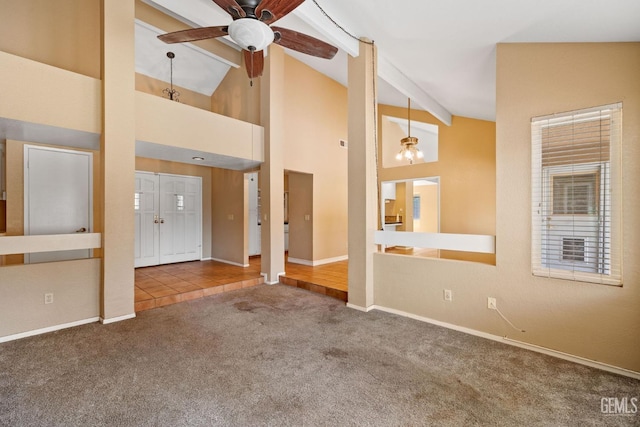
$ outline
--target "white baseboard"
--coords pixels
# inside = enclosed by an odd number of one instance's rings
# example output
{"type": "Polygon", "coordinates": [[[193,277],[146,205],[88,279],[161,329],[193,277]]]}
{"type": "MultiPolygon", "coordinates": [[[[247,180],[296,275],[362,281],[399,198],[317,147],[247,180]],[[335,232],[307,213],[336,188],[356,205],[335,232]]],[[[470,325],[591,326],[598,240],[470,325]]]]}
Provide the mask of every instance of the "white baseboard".
{"type": "Polygon", "coordinates": [[[94,317],[86,319],[67,323],[44,328],[34,330],[11,335],[0,337],[0,343],[6,342],[28,337],[42,334],[64,329],[78,326],[86,324],[98,322],[101,319],[98,317],[94,317]]]}
{"type": "Polygon", "coordinates": [[[214,260],[210,257],[206,257],[208,258],[201,258],[200,261],[209,261],[214,260]]]}
{"type": "Polygon", "coordinates": [[[640,379],[640,372],[618,367],[589,359],[540,346],[492,334],[452,324],[390,308],[374,305],[368,308],[359,307],[347,304],[348,307],[367,312],[373,310],[377,310],[397,315],[432,324],[465,333],[487,339],[511,345],[547,355],[613,373],[637,379],[640,379]]]}
{"type": "Polygon", "coordinates": [[[373,306],[369,307],[368,308],[352,304],[353,303],[347,303],[346,305],[348,308],[355,309],[355,310],[367,313],[374,309],[377,306],[373,306]]]}
{"type": "Polygon", "coordinates": [[[230,261],[222,259],[214,258],[210,258],[210,260],[211,260],[227,264],[241,267],[245,268],[251,266],[248,264],[243,264],[230,261]]]}
{"type": "Polygon", "coordinates": [[[268,281],[268,274],[263,272],[260,273],[260,274],[264,279],[264,283],[268,285],[275,285],[280,283],[280,276],[284,276],[286,274],[282,272],[277,274],[277,280],[275,281],[268,281]]]}
{"type": "Polygon", "coordinates": [[[131,319],[136,317],[136,316],[135,312],[131,314],[125,315],[108,319],[100,318],[100,322],[105,325],[131,319]]]}
{"type": "Polygon", "coordinates": [[[289,263],[299,264],[309,266],[317,266],[347,260],[349,255],[345,255],[340,257],[328,258],[314,261],[295,258],[289,257],[287,259],[289,263]]]}

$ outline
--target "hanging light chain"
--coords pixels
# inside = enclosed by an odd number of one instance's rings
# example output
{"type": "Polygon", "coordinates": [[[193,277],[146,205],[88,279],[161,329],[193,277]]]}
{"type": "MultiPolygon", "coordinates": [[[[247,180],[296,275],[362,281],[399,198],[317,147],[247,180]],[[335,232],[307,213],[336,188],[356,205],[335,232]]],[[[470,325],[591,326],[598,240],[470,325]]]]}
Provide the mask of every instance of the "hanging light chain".
{"type": "Polygon", "coordinates": [[[162,92],[167,95],[169,99],[173,101],[180,102],[179,100],[180,92],[179,92],[173,88],[173,59],[175,58],[175,54],[172,52],[167,52],[166,56],[170,59],[170,88],[165,88],[162,92]]]}

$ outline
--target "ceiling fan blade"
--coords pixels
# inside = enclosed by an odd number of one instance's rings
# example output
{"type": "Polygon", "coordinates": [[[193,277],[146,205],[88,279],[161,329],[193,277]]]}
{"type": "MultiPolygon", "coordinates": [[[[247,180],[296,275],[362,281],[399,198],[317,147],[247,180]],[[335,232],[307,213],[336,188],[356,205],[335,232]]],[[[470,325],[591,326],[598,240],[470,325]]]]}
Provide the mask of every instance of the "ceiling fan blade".
{"type": "Polygon", "coordinates": [[[157,38],[166,43],[177,43],[194,41],[224,36],[228,35],[228,26],[216,26],[214,27],[209,27],[195,28],[173,32],[160,35],[157,38]]]}
{"type": "Polygon", "coordinates": [[[251,79],[261,76],[263,74],[264,64],[264,55],[263,51],[253,51],[243,50],[246,70],[248,75],[251,79]]]}
{"type": "Polygon", "coordinates": [[[242,8],[237,2],[236,0],[211,0],[215,3],[221,8],[232,16],[234,20],[236,19],[245,17],[246,15],[245,11],[242,8]]]}
{"type": "Polygon", "coordinates": [[[288,14],[305,1],[303,0],[262,0],[256,8],[255,13],[256,17],[265,23],[268,24],[272,23],[288,14]]]}
{"type": "Polygon", "coordinates": [[[274,32],[275,36],[274,42],[284,47],[295,50],[302,53],[326,59],[332,59],[338,51],[338,48],[318,39],[296,31],[279,27],[271,27],[274,32]]]}

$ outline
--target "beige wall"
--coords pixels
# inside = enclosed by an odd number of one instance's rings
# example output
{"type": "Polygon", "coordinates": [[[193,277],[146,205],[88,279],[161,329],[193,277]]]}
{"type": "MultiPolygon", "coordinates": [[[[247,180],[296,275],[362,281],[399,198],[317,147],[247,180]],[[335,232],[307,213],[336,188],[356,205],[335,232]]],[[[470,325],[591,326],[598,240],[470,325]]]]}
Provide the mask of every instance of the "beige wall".
{"type": "MultiPolygon", "coordinates": [[[[313,175],[313,258],[307,261],[315,261],[346,256],[347,252],[347,150],[339,146],[339,139],[347,139],[347,92],[346,88],[289,56],[285,55],[284,113],[286,124],[284,128],[284,169],[305,173],[313,175]]],[[[231,69],[212,96],[211,110],[219,114],[254,123],[260,123],[259,107],[261,79],[254,80],[254,86],[250,87],[245,68],[231,69]]]]}
{"type": "Polygon", "coordinates": [[[608,364],[640,372],[640,263],[640,239],[634,238],[640,231],[640,185],[640,48],[638,43],[615,44],[523,44],[499,45],[497,52],[497,143],[496,147],[497,177],[497,266],[455,261],[417,258],[380,254],[375,256],[375,304],[495,335],[502,336],[608,364]],[[535,277],[531,275],[530,182],[530,119],[535,116],[618,102],[624,102],[623,145],[624,203],[624,287],[618,287],[535,277]],[[488,296],[496,297],[499,309],[515,324],[527,332],[522,333],[510,328],[494,311],[486,309],[488,296]],[[453,302],[443,302],[442,292],[444,288],[453,290],[453,302]]]}
{"type": "MultiPolygon", "coordinates": [[[[440,232],[447,233],[495,235],[496,225],[496,186],[495,123],[486,121],[454,116],[451,126],[447,126],[425,111],[412,110],[412,120],[439,125],[439,138],[438,161],[430,163],[421,163],[399,167],[380,168],[379,177],[380,181],[384,181],[426,177],[440,177],[440,232]]],[[[495,254],[475,254],[463,252],[440,251],[443,258],[473,261],[491,264],[495,264],[495,254]]],[[[381,105],[379,109],[379,119],[383,115],[399,117],[407,117],[407,109],[381,105]]],[[[382,147],[378,148],[381,160],[382,147]]]]}
{"type": "MultiPolygon", "coordinates": [[[[285,56],[285,115],[286,125],[284,131],[284,168],[313,175],[313,261],[335,258],[347,255],[347,159],[348,151],[339,145],[339,139],[347,140],[347,92],[346,88],[291,57],[285,56]]],[[[294,204],[296,200],[290,200],[290,204],[294,204]]]]}
{"type": "Polygon", "coordinates": [[[95,320],[99,315],[100,287],[100,259],[89,259],[50,263],[9,266],[2,267],[0,278],[0,337],[89,319],[95,320]],[[44,304],[44,293],[54,293],[54,303],[49,305],[44,304]]]}
{"type": "Polygon", "coordinates": [[[212,202],[211,198],[212,188],[211,168],[201,166],[140,157],[136,157],[136,170],[158,173],[193,176],[202,178],[202,258],[207,258],[211,257],[211,230],[212,202]]]}
{"type": "Polygon", "coordinates": [[[212,184],[211,198],[212,202],[211,231],[211,258],[245,266],[248,262],[247,218],[248,212],[246,208],[247,198],[247,184],[245,179],[244,172],[220,169],[215,168],[211,170],[212,184]]]}
{"type": "MultiPolygon", "coordinates": [[[[19,1],[11,0],[0,0],[0,9],[4,18],[0,30],[0,50],[9,53],[98,79],[101,75],[101,50],[100,46],[101,28],[101,0],[58,0],[54,1],[40,0],[19,1]]],[[[62,88],[58,88],[58,97],[64,98],[65,92],[62,88]]]]}
{"type": "Polygon", "coordinates": [[[264,160],[263,145],[263,128],[259,126],[210,112],[141,92],[135,92],[135,123],[136,129],[135,140],[150,142],[162,145],[201,151],[207,153],[215,153],[238,158],[254,160],[259,163],[264,160]]]}
{"type": "Polygon", "coordinates": [[[84,75],[73,73],[48,65],[0,51],[0,90],[3,102],[0,102],[0,117],[90,132],[97,134],[101,133],[101,81],[84,75]]]}
{"type": "Polygon", "coordinates": [[[252,87],[243,64],[240,68],[230,68],[226,75],[211,97],[211,111],[223,115],[255,124],[261,124],[260,107],[260,97],[261,79],[255,79],[252,87]]]}
{"type": "MultiPolygon", "coordinates": [[[[169,83],[140,74],[136,72],[136,90],[142,92],[161,97],[167,98],[167,95],[163,93],[163,90],[170,87],[169,83]]],[[[179,102],[191,106],[209,111],[211,110],[211,97],[174,85],[174,89],[179,92],[179,102]]]]}

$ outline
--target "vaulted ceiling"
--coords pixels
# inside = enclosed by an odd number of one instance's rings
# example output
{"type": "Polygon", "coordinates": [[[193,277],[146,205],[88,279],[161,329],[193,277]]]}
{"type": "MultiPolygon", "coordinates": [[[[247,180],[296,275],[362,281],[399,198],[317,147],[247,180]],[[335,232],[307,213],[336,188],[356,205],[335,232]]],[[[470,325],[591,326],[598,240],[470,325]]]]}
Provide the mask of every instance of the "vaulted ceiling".
{"type": "MultiPolygon", "coordinates": [[[[453,0],[442,1],[422,0],[306,0],[303,4],[279,21],[277,25],[309,34],[339,47],[339,54],[333,60],[323,60],[288,50],[289,54],[346,86],[347,78],[347,54],[357,55],[358,43],[328,19],[326,14],[353,35],[374,40],[378,49],[379,103],[406,107],[406,97],[411,97],[414,108],[427,110],[446,123],[454,115],[495,121],[496,47],[498,43],[553,42],[623,42],[640,41],[640,0],[453,0]]],[[[232,18],[211,0],[142,0],[195,27],[202,26],[227,25],[232,18]]],[[[195,90],[211,93],[229,66],[240,64],[224,64],[218,71],[211,59],[201,58],[202,64],[182,68],[190,74],[184,77],[195,90]]],[[[155,53],[147,45],[145,58],[137,54],[137,67],[146,68],[145,74],[151,74],[153,69],[167,71],[166,58],[162,58],[165,48],[161,45],[155,53]]],[[[141,39],[137,43],[150,43],[141,39]]]]}

